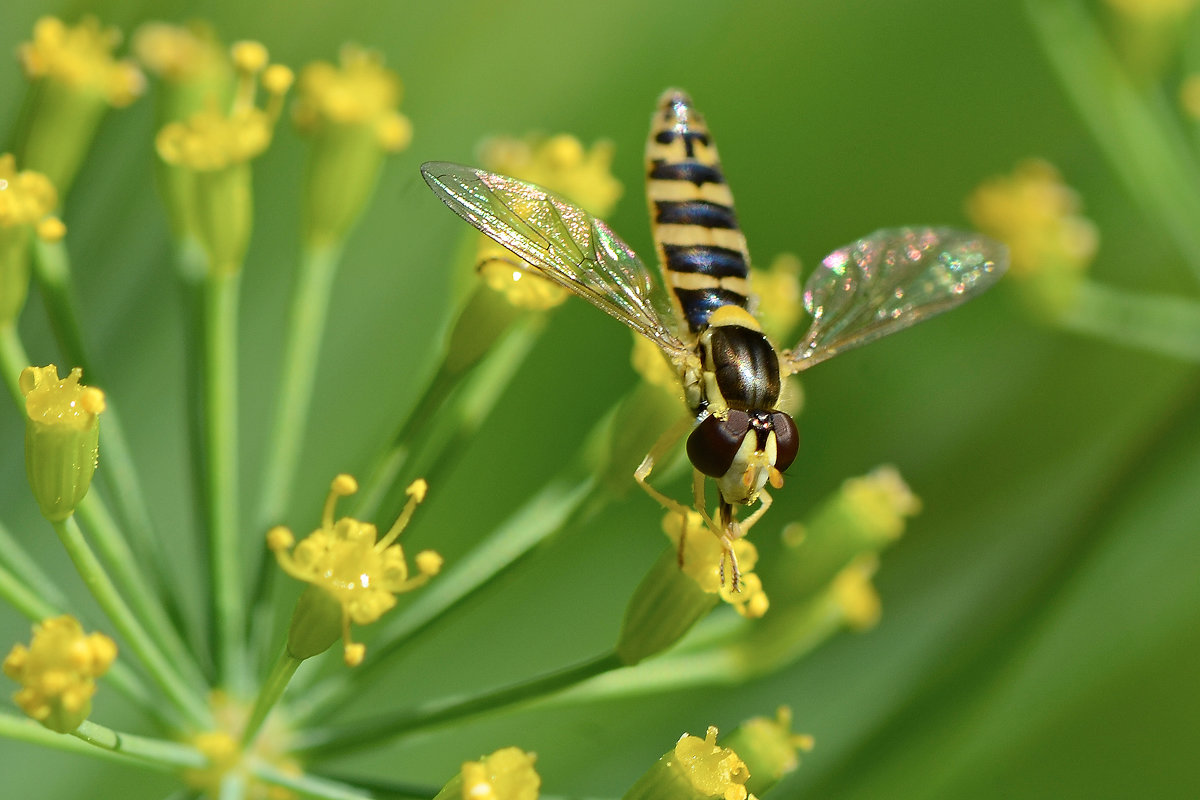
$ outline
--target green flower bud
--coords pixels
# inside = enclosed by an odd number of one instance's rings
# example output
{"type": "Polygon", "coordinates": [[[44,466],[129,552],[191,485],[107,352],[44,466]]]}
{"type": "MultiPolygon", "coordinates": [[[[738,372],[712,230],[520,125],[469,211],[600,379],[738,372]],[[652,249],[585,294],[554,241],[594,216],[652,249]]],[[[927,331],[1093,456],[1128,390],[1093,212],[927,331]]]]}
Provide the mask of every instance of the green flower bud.
{"type": "Polygon", "coordinates": [[[341,604],[324,590],[310,584],[297,601],[288,630],[287,647],[288,655],[298,660],[302,660],[321,654],[343,637],[343,613],[341,604]]]}
{"type": "MultiPolygon", "coordinates": [[[[708,614],[719,602],[719,595],[704,591],[695,580],[679,568],[677,553],[674,549],[668,549],[658,559],[634,592],[627,607],[617,646],[618,654],[624,664],[631,665],[665,650],[676,642],[699,620],[708,614]]],[[[710,535],[703,531],[698,535],[710,535]]]]}
{"type": "Polygon", "coordinates": [[[788,707],[779,707],[775,718],[757,717],[743,723],[728,735],[721,738],[720,744],[736,752],[744,761],[751,774],[745,785],[747,790],[756,795],[761,795],[776,784],[783,776],[795,770],[799,764],[798,751],[802,750],[806,752],[812,749],[813,741],[811,736],[791,733],[792,714],[788,707]]]}
{"type": "Polygon", "coordinates": [[[26,469],[31,488],[43,515],[52,522],[64,521],[87,493],[98,459],[98,415],[105,407],[104,394],[98,389],[80,385],[81,370],[75,367],[65,379],[59,379],[56,366],[26,368],[20,375],[19,386],[26,399],[26,469]]]}
{"type": "Polygon", "coordinates": [[[895,541],[903,532],[906,518],[919,512],[920,503],[894,467],[882,466],[863,476],[846,480],[835,493],[821,504],[805,523],[789,525],[783,532],[785,549],[763,566],[764,581],[772,587],[772,598],[777,606],[809,599],[822,590],[845,568],[861,555],[876,552],[895,541]]]}

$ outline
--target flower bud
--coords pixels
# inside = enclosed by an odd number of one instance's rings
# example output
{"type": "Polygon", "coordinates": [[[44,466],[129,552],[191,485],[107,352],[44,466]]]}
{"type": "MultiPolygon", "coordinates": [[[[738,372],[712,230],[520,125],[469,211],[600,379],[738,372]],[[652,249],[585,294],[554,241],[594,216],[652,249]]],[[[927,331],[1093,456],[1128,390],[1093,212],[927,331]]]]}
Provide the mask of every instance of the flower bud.
{"type": "Polygon", "coordinates": [[[43,515],[54,523],[68,518],[88,491],[98,460],[98,415],[105,407],[104,394],[98,389],[80,385],[81,370],[75,367],[65,379],[59,379],[56,366],[28,367],[21,374],[18,382],[26,400],[26,466],[29,483],[43,515]]]}
{"type": "Polygon", "coordinates": [[[460,772],[436,795],[435,800],[537,800],[540,786],[540,777],[534,769],[535,755],[514,747],[506,747],[496,751],[478,761],[469,761],[464,763],[460,772]]]}
{"type": "Polygon", "coordinates": [[[732,749],[716,744],[718,730],[710,725],[704,738],[684,734],[674,747],[660,758],[624,796],[623,800],[729,800],[746,800],[749,796],[746,784],[750,774],[744,761],[732,749]]]}

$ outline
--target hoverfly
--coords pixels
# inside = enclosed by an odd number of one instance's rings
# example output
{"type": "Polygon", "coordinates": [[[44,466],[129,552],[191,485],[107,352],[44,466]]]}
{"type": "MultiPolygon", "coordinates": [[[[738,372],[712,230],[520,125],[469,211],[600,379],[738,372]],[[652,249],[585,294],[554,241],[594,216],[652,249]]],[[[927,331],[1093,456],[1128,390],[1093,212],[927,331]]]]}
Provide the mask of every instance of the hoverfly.
{"type": "MultiPolygon", "coordinates": [[[[450,209],[523,260],[541,275],[587,300],[657,345],[678,371],[687,405],[695,419],[685,447],[694,468],[694,506],[720,541],[730,565],[734,590],[739,576],[732,546],[770,505],[766,484],[778,489],[798,450],[798,434],[792,418],[778,408],[782,376],[802,371],[841,352],[902,329],[958,305],[992,285],[1007,268],[1006,248],[980,235],[935,227],[882,229],[831,253],[806,281],[803,298],[812,323],[796,347],[781,352],[767,339],[754,315],[756,301],[749,287],[749,257],[715,147],[703,117],[683,91],[669,90],[661,95],[646,147],[647,193],[665,292],[657,290],[642,260],[603,222],[535,185],[459,164],[429,161],[420,168],[427,183],[450,209]],[[707,513],[704,497],[705,477],[714,478],[721,496],[715,518],[707,513]],[[761,506],[739,524],[734,509],[758,501],[761,506]]],[[[660,441],[634,475],[640,485],[668,509],[685,515],[690,509],[657,491],[647,482],[660,441]]]]}

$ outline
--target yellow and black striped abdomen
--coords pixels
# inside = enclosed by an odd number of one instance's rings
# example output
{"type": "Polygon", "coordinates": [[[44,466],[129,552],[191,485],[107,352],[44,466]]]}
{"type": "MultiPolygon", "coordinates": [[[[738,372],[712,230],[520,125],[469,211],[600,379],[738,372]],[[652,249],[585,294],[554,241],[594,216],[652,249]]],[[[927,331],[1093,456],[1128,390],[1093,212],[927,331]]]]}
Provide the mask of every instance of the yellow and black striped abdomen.
{"type": "Polygon", "coordinates": [[[692,105],[689,96],[678,90],[668,90],[661,98],[653,118],[646,151],[647,171],[647,192],[653,231],[666,286],[680,315],[694,334],[706,328],[710,314],[721,306],[732,305],[746,308],[749,301],[749,260],[744,237],[738,225],[731,192],[724,178],[716,149],[702,115],[692,105]]]}

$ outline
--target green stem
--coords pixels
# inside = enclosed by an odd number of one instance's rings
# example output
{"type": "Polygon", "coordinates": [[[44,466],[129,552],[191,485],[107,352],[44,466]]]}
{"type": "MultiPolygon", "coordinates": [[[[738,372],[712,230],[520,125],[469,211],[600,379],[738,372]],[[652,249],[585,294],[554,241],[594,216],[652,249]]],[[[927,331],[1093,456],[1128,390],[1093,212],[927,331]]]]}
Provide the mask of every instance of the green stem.
{"type": "Polygon", "coordinates": [[[354,671],[340,671],[300,694],[292,710],[295,720],[316,720],[348,700],[369,677],[388,665],[411,646],[413,640],[509,569],[536,546],[565,527],[589,497],[594,496],[594,478],[589,475],[573,480],[562,478],[551,482],[419,593],[399,614],[389,618],[376,638],[381,644],[370,653],[370,658],[354,671]]]}
{"type": "Polygon", "coordinates": [[[206,706],[190,689],[157,647],[123,599],[84,538],[73,516],[64,521],[53,523],[54,528],[88,589],[126,642],[142,662],[151,677],[170,700],[196,728],[211,726],[211,717],[206,706]]]}
{"type": "Polygon", "coordinates": [[[1193,362],[1200,362],[1200,303],[1176,296],[1139,293],[1087,281],[1080,286],[1075,304],[1058,320],[1064,328],[1127,347],[1134,347],[1193,362]]]}
{"type": "Polygon", "coordinates": [[[37,596],[40,603],[60,609],[67,608],[69,604],[65,595],[54,580],[33,560],[24,547],[0,521],[0,568],[6,569],[15,575],[19,575],[27,586],[36,587],[37,596]]]}
{"type": "Polygon", "coordinates": [[[246,682],[243,644],[246,607],[243,591],[243,557],[238,528],[238,483],[237,350],[239,274],[210,276],[203,285],[202,336],[203,359],[204,479],[210,552],[212,599],[212,618],[215,629],[218,672],[221,680],[239,686],[246,682]]]}
{"type": "MultiPolygon", "coordinates": [[[[307,774],[295,774],[282,771],[273,765],[257,759],[251,762],[251,770],[256,778],[264,782],[291,790],[303,797],[321,800],[374,800],[379,796],[371,792],[359,789],[343,783],[307,774]]],[[[417,794],[411,796],[418,799],[431,796],[417,794]]],[[[388,793],[387,798],[396,798],[400,795],[388,793]]]]}
{"type": "MultiPolygon", "coordinates": [[[[121,749],[98,746],[74,736],[56,733],[29,719],[11,714],[0,712],[0,736],[10,739],[68,752],[96,757],[124,765],[169,772],[179,768],[173,763],[183,756],[178,752],[164,752],[171,759],[170,763],[138,756],[121,749]]],[[[132,746],[137,750],[141,750],[142,741],[141,737],[133,737],[136,741],[132,746]]],[[[183,750],[189,748],[164,742],[156,743],[183,750]]],[[[86,721],[80,728],[91,724],[86,721]]],[[[203,767],[203,759],[198,763],[203,767]]]]}
{"type": "Polygon", "coordinates": [[[54,335],[65,357],[71,365],[81,367],[86,375],[94,381],[93,366],[87,358],[83,345],[83,338],[72,287],[70,263],[65,241],[48,242],[35,237],[33,271],[43,298],[54,335]]]}
{"type": "Polygon", "coordinates": [[[438,700],[404,711],[382,715],[343,726],[312,730],[299,738],[296,749],[313,758],[325,758],[353,749],[383,744],[394,737],[453,721],[459,721],[505,707],[534,701],[556,693],[602,673],[619,668],[623,665],[614,650],[582,663],[505,687],[470,697],[438,700]]]}
{"type": "Polygon", "coordinates": [[[12,398],[23,417],[25,410],[25,398],[19,387],[19,375],[25,367],[30,366],[28,358],[20,339],[15,322],[6,324],[0,324],[0,373],[12,398]]]}
{"type": "Polygon", "coordinates": [[[261,687],[251,714],[242,737],[242,748],[249,749],[271,709],[277,704],[292,677],[302,661],[291,656],[284,647],[267,680],[261,687]]]}
{"type": "Polygon", "coordinates": [[[340,259],[341,243],[305,248],[301,258],[292,299],[273,425],[264,470],[264,482],[255,527],[262,530],[281,521],[289,502],[291,487],[306,431],[311,398],[332,285],[340,259]]]}
{"type": "Polygon", "coordinates": [[[138,566],[140,562],[134,555],[103,501],[95,492],[90,492],[77,506],[76,515],[91,537],[116,583],[156,644],[170,659],[196,691],[201,691],[207,684],[195,659],[183,642],[138,566]]]}
{"type": "Polygon", "coordinates": [[[71,735],[98,748],[126,755],[139,761],[168,769],[199,769],[207,765],[208,759],[195,748],[176,743],[118,732],[85,719],[71,735]]]}
{"type": "Polygon", "coordinates": [[[1079,0],[1025,0],[1026,11],[1044,53],[1105,156],[1131,196],[1142,206],[1148,217],[1162,225],[1196,275],[1200,279],[1200,170],[1174,117],[1161,103],[1148,101],[1128,78],[1091,15],[1079,0]]]}

